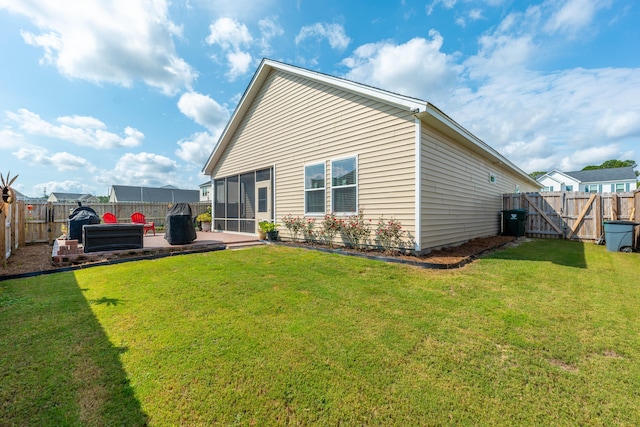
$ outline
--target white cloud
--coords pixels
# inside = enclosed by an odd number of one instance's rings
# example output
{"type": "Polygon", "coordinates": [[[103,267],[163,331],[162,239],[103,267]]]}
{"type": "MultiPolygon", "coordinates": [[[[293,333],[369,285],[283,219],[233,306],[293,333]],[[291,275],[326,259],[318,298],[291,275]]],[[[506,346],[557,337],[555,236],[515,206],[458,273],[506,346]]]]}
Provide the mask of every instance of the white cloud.
{"type": "Polygon", "coordinates": [[[219,19],[210,25],[210,33],[206,39],[207,44],[217,44],[226,49],[231,49],[237,51],[242,47],[249,45],[254,40],[246,26],[230,18],[224,17],[219,19]]]}
{"type": "Polygon", "coordinates": [[[158,187],[170,184],[175,185],[178,181],[177,177],[178,167],[177,163],[173,160],[167,157],[160,155],[146,152],[136,153],[128,153],[122,156],[116,163],[112,171],[105,171],[102,175],[95,177],[97,181],[105,185],[111,185],[116,184],[142,186],[158,187]]]}
{"type": "Polygon", "coordinates": [[[484,19],[484,17],[481,9],[473,9],[468,13],[469,19],[471,19],[473,21],[484,19]]]}
{"type": "Polygon", "coordinates": [[[39,115],[25,109],[19,109],[17,113],[7,112],[7,117],[16,122],[21,130],[31,135],[40,135],[70,142],[79,145],[102,149],[106,149],[122,147],[132,147],[140,145],[144,137],[143,133],[134,128],[128,127],[124,129],[124,136],[120,136],[114,133],[105,130],[106,126],[99,120],[91,117],[81,116],[70,116],[62,117],[55,119],[62,125],[56,125],[41,119],[39,115]]]}
{"type": "Polygon", "coordinates": [[[23,135],[19,133],[8,127],[9,128],[0,129],[0,149],[4,149],[9,150],[16,148],[23,147],[28,144],[25,140],[23,135]]]}
{"type": "Polygon", "coordinates": [[[582,30],[593,22],[594,17],[598,10],[608,6],[610,2],[607,0],[569,0],[562,3],[551,2],[547,3],[552,7],[559,6],[558,10],[554,10],[547,22],[544,29],[550,33],[563,33],[572,36],[578,35],[582,30]]]}
{"type": "Polygon", "coordinates": [[[617,139],[627,137],[635,137],[640,139],[640,105],[633,109],[621,108],[618,106],[615,108],[608,108],[603,114],[596,124],[596,129],[608,138],[617,139]]]}
{"type": "Polygon", "coordinates": [[[57,121],[63,124],[73,127],[89,128],[100,129],[106,129],[106,125],[101,121],[95,118],[88,116],[81,116],[76,115],[72,116],[67,116],[58,118],[57,121]]]}
{"type": "Polygon", "coordinates": [[[35,164],[45,166],[54,166],[58,171],[63,172],[77,170],[83,170],[92,173],[96,171],[96,168],[87,160],[81,157],[65,152],[61,152],[50,154],[46,149],[40,148],[22,148],[12,154],[20,160],[26,161],[31,164],[35,164]]]}
{"type": "Polygon", "coordinates": [[[258,23],[261,35],[259,43],[261,49],[260,56],[266,57],[270,55],[272,50],[271,47],[271,40],[276,37],[280,36],[284,34],[284,30],[278,23],[276,18],[263,18],[258,23]]]}
{"type": "Polygon", "coordinates": [[[0,7],[25,16],[41,31],[38,35],[24,29],[21,33],[26,43],[44,49],[44,56],[41,62],[54,65],[60,73],[70,78],[77,78],[96,83],[108,82],[130,88],[138,79],[166,94],[173,94],[185,87],[189,88],[197,74],[190,65],[177,55],[172,37],[181,35],[181,29],[168,19],[168,6],[165,0],[118,2],[85,1],[72,7],[66,3],[43,0],[24,1],[20,0],[5,0],[0,7]]]}
{"type": "Polygon", "coordinates": [[[390,42],[383,42],[367,44],[358,47],[351,56],[343,60],[342,64],[351,69],[346,73],[346,78],[407,95],[419,97],[433,101],[447,93],[452,88],[455,81],[455,66],[450,57],[440,51],[443,40],[441,35],[436,30],[430,30],[431,41],[423,38],[414,38],[406,43],[397,45],[390,42]]]}
{"type": "Polygon", "coordinates": [[[218,138],[206,132],[193,134],[189,139],[184,139],[178,142],[179,148],[176,152],[177,156],[186,161],[202,168],[212,152],[217,142],[218,138]]]}
{"type": "Polygon", "coordinates": [[[214,133],[219,132],[224,128],[229,117],[229,112],[209,96],[194,92],[187,92],[182,95],[178,102],[178,107],[184,115],[192,119],[197,123],[205,127],[214,133]]]}
{"type": "Polygon", "coordinates": [[[246,26],[230,18],[224,17],[210,25],[210,33],[206,40],[209,45],[219,45],[225,53],[229,69],[227,75],[231,81],[243,74],[247,72],[252,61],[252,54],[242,49],[249,47],[254,40],[246,26]]]}
{"type": "Polygon", "coordinates": [[[47,194],[54,192],[76,193],[85,194],[95,194],[93,189],[87,183],[73,180],[67,180],[63,181],[50,181],[37,184],[33,186],[29,194],[32,196],[36,195],[36,197],[42,194],[46,190],[47,194]]]}
{"type": "Polygon", "coordinates": [[[432,14],[436,6],[440,4],[446,9],[452,9],[455,5],[457,1],[455,0],[433,0],[430,4],[426,6],[426,10],[428,15],[432,14]]]}
{"type": "Polygon", "coordinates": [[[251,54],[244,52],[228,52],[227,57],[228,63],[230,64],[230,68],[227,74],[232,81],[237,77],[245,73],[249,70],[252,60],[251,54]]]}
{"type": "Polygon", "coordinates": [[[350,42],[350,38],[346,34],[342,25],[337,24],[316,23],[312,25],[302,27],[295,39],[295,43],[298,44],[309,38],[323,39],[327,39],[332,49],[343,50],[347,48],[350,42]]]}

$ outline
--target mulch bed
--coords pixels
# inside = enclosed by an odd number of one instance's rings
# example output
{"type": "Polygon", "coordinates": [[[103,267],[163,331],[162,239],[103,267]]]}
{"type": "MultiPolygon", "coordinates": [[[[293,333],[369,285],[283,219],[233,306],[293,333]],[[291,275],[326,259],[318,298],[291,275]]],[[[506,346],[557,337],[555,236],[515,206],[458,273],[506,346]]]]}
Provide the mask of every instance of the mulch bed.
{"type": "MultiPolygon", "coordinates": [[[[391,254],[377,251],[356,251],[344,248],[334,251],[348,255],[359,256],[364,256],[432,268],[454,268],[459,267],[471,261],[480,255],[490,250],[499,248],[516,239],[510,236],[492,236],[488,237],[473,239],[466,243],[455,247],[445,248],[431,252],[425,255],[419,256],[395,253],[391,254]]],[[[54,271],[65,267],[52,264],[52,246],[45,244],[34,244],[19,248],[16,253],[10,257],[4,267],[0,266],[0,277],[44,271],[54,271]]],[[[325,250],[330,249],[315,244],[314,249],[325,250]]],[[[299,243],[286,243],[295,246],[310,246],[299,243]]],[[[84,266],[90,266],[92,262],[87,262],[84,266]]]]}
{"type": "Polygon", "coordinates": [[[328,252],[339,253],[351,256],[359,256],[387,261],[414,265],[419,267],[439,269],[456,268],[460,267],[472,261],[481,255],[491,250],[497,249],[517,240],[512,236],[491,236],[489,237],[479,238],[473,239],[461,245],[435,250],[423,255],[417,255],[405,254],[397,252],[386,252],[375,250],[358,250],[347,248],[329,248],[326,246],[312,243],[292,242],[285,242],[281,244],[289,246],[300,247],[328,252]]]}

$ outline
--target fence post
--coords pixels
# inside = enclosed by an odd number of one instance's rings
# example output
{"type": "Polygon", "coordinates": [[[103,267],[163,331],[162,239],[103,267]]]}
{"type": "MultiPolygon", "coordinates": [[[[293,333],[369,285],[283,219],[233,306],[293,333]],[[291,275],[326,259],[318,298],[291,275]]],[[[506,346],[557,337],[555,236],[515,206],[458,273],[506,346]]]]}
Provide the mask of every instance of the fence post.
{"type": "MultiPolygon", "coordinates": [[[[596,239],[603,235],[603,220],[602,197],[598,194],[595,201],[596,203],[594,217],[596,232],[596,239]]],[[[616,201],[618,200],[612,199],[612,212],[614,208],[617,214],[617,208],[614,207],[613,204],[618,202],[616,201]]]]}
{"type": "Polygon", "coordinates": [[[54,218],[53,203],[48,201],[46,211],[47,220],[46,218],[47,224],[48,245],[49,244],[53,244],[54,238],[53,240],[53,235],[55,227],[54,218]]]}
{"type": "Polygon", "coordinates": [[[611,220],[618,220],[618,197],[616,193],[612,193],[611,198],[611,220]]]}
{"type": "MultiPolygon", "coordinates": [[[[0,210],[0,253],[2,257],[2,265],[5,266],[7,261],[6,254],[6,219],[4,209],[6,205],[2,206],[3,210],[0,210]]],[[[4,203],[0,199],[0,204],[4,203]]]]}
{"type": "Polygon", "coordinates": [[[26,243],[26,215],[25,208],[26,210],[26,205],[24,201],[19,201],[18,204],[19,208],[18,209],[18,226],[19,230],[18,241],[18,247],[24,247],[26,243]]]}
{"type": "MultiPolygon", "coordinates": [[[[640,189],[634,191],[634,193],[632,206],[632,210],[630,216],[631,221],[639,222],[640,216],[640,189]]],[[[635,246],[640,248],[640,226],[635,226],[635,246]]]]}

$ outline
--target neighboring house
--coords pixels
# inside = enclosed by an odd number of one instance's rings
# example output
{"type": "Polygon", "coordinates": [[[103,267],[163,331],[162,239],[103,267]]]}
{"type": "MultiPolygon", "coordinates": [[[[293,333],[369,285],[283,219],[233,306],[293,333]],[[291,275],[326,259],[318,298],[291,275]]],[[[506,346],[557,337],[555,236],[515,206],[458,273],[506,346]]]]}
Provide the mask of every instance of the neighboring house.
{"type": "Polygon", "coordinates": [[[222,230],[255,233],[257,220],[268,219],[279,223],[286,214],[316,218],[318,224],[328,212],[342,217],[356,213],[361,207],[374,228],[381,216],[397,219],[411,236],[413,249],[418,252],[499,233],[503,193],[538,191],[538,183],[504,157],[428,102],[297,67],[265,59],[260,65],[203,169],[214,180],[213,195],[214,227],[222,230]]]}
{"type": "Polygon", "coordinates": [[[98,198],[90,194],[71,193],[51,192],[47,200],[49,202],[61,202],[68,203],[72,202],[89,203],[95,203],[100,202],[98,198]]]}
{"type": "Polygon", "coordinates": [[[199,197],[200,202],[210,201],[212,200],[211,196],[212,184],[211,180],[202,184],[200,184],[200,199],[199,197]]]}
{"type": "Polygon", "coordinates": [[[150,187],[124,186],[122,185],[114,185],[111,187],[109,201],[111,203],[134,202],[141,202],[184,203],[197,203],[199,200],[199,190],[189,190],[181,189],[171,186],[167,186],[158,188],[150,187]]]}
{"type": "Polygon", "coordinates": [[[542,187],[542,191],[558,191],[591,192],[605,193],[614,192],[627,192],[635,190],[637,183],[637,178],[632,167],[625,167],[621,168],[599,169],[568,172],[561,172],[555,169],[539,177],[538,181],[542,187]]]}

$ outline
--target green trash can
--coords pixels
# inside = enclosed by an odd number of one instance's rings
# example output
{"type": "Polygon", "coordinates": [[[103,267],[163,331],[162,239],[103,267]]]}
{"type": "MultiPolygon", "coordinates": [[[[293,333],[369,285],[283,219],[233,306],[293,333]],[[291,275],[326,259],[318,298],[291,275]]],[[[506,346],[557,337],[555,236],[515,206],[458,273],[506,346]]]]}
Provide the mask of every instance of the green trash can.
{"type": "Polygon", "coordinates": [[[510,210],[502,210],[503,218],[503,235],[521,237],[525,235],[525,228],[526,216],[528,212],[526,209],[514,209],[510,210]]]}
{"type": "Polygon", "coordinates": [[[616,252],[620,251],[627,252],[631,252],[633,243],[634,229],[638,224],[637,222],[616,220],[617,221],[605,221],[604,226],[606,250],[616,252]]]}

